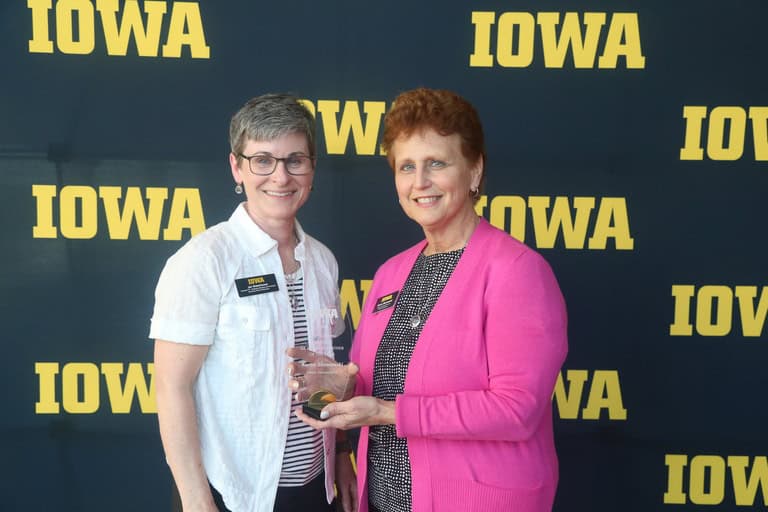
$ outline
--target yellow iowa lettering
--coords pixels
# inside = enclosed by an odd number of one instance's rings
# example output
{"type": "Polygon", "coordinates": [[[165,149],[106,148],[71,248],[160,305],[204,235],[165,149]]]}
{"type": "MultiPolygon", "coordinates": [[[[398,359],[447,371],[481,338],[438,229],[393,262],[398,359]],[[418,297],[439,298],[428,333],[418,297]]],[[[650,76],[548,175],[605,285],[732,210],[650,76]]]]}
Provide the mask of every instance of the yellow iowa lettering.
{"type": "Polygon", "coordinates": [[[751,106],[747,108],[736,106],[718,106],[709,110],[707,106],[687,106],[683,107],[683,118],[685,122],[684,145],[680,150],[680,160],[704,161],[705,149],[707,158],[714,161],[733,161],[741,159],[744,154],[747,140],[748,122],[751,129],[755,161],[768,161],[768,106],[751,106]]]}
{"type": "Polygon", "coordinates": [[[126,368],[125,363],[112,363],[70,362],[62,366],[57,362],[36,362],[34,371],[38,377],[39,392],[35,410],[36,414],[59,414],[62,408],[64,412],[71,414],[94,414],[101,408],[102,376],[112,414],[130,414],[134,400],[143,414],[157,413],[153,377],[154,367],[152,363],[129,363],[126,368]],[[56,397],[60,391],[60,402],[56,397]]]}
{"type": "Polygon", "coordinates": [[[316,104],[309,100],[305,99],[301,101],[317,119],[322,126],[326,145],[326,150],[329,155],[338,155],[346,153],[351,137],[354,154],[361,155],[383,155],[384,153],[378,145],[379,134],[387,103],[383,101],[362,101],[365,120],[361,114],[359,102],[350,100],[342,102],[338,100],[317,100],[316,104]]]}
{"type": "Polygon", "coordinates": [[[341,284],[340,291],[341,310],[342,314],[345,318],[350,317],[354,329],[357,329],[362,312],[362,306],[367,298],[372,282],[372,280],[362,280],[344,279],[341,284]]]}
{"type": "Polygon", "coordinates": [[[671,294],[674,300],[674,309],[673,322],[668,330],[671,336],[692,336],[696,334],[702,336],[725,336],[732,333],[734,322],[741,327],[741,334],[745,337],[762,337],[768,313],[768,286],[749,286],[707,285],[697,286],[688,284],[682,285],[672,285],[671,294]]]}
{"type": "Polygon", "coordinates": [[[474,46],[469,58],[469,67],[491,67],[524,68],[533,65],[537,27],[539,32],[539,39],[546,68],[564,68],[569,55],[575,69],[595,68],[596,60],[598,69],[614,69],[618,67],[620,57],[624,58],[625,67],[629,69],[641,69],[645,67],[645,57],[642,52],[638,17],[637,13],[612,13],[598,12],[576,13],[540,12],[535,14],[526,12],[504,12],[498,15],[492,11],[474,11],[471,16],[471,22],[474,28],[474,46]],[[600,43],[607,22],[608,26],[600,54],[600,43]]]}
{"type": "Polygon", "coordinates": [[[174,188],[169,211],[165,212],[165,205],[169,195],[169,189],[154,187],[147,188],[103,186],[96,188],[88,186],[70,185],[59,188],[54,185],[34,184],[31,189],[36,205],[36,220],[33,229],[33,238],[50,238],[93,239],[99,231],[99,198],[106,220],[109,239],[124,240],[129,239],[134,223],[139,240],[160,240],[162,223],[166,225],[162,232],[162,240],[181,240],[184,231],[188,230],[191,236],[206,229],[199,190],[188,188],[174,188]],[[58,212],[58,226],[53,220],[58,212]]]}
{"type": "Polygon", "coordinates": [[[606,411],[608,420],[627,420],[627,411],[623,404],[619,375],[616,370],[595,370],[590,381],[588,370],[567,370],[564,379],[562,372],[558,376],[553,394],[554,400],[558,414],[561,419],[572,419],[599,420],[603,411],[606,411]],[[589,381],[589,391],[584,402],[585,385],[589,381]],[[569,386],[564,385],[566,379],[569,386]]]}
{"type": "Polygon", "coordinates": [[[489,204],[488,196],[482,196],[475,206],[478,215],[485,215],[487,208],[489,221],[493,225],[508,232],[520,241],[526,241],[528,231],[532,229],[537,249],[553,248],[559,243],[568,249],[606,250],[610,238],[616,250],[634,250],[634,241],[630,229],[626,199],[610,197],[601,198],[589,197],[577,197],[571,198],[563,196],[552,198],[548,196],[531,196],[526,198],[519,196],[494,196],[489,204]]]}
{"type": "Polygon", "coordinates": [[[96,0],[95,4],[89,0],[57,0],[54,9],[52,0],[28,0],[27,5],[31,12],[32,34],[28,47],[30,53],[54,53],[54,47],[49,24],[49,11],[54,10],[56,47],[62,54],[85,55],[94,53],[99,28],[105,42],[107,56],[126,56],[133,45],[137,56],[147,57],[181,58],[184,47],[188,49],[192,59],[210,59],[210,48],[206,42],[199,2],[171,2],[147,0],[143,2],[143,13],[137,0],[96,0]],[[161,47],[163,23],[170,6],[170,17],[164,43],[161,47]],[[100,28],[96,23],[97,10],[101,21],[100,28]]]}
{"type": "Polygon", "coordinates": [[[695,505],[720,505],[724,503],[753,507],[757,503],[758,508],[768,506],[768,457],[760,456],[730,455],[726,457],[718,455],[697,455],[690,457],[685,454],[665,454],[665,463],[667,470],[667,487],[663,497],[664,504],[681,505],[689,502],[695,505]],[[757,499],[758,489],[762,490],[762,506],[757,499]],[[725,493],[729,483],[733,493],[725,493]],[[730,473],[730,482],[727,478],[730,473]]]}

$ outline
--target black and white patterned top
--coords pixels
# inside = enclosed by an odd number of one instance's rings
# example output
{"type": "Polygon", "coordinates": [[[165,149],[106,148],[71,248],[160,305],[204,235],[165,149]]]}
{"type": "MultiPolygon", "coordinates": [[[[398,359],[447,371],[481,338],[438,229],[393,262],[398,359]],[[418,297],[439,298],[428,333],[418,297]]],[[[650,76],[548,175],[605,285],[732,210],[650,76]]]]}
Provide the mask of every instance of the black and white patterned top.
{"type": "MultiPolygon", "coordinates": [[[[289,413],[290,417],[285,449],[279,483],[280,487],[295,487],[304,485],[309,482],[323,470],[323,446],[322,433],[305,424],[293,413],[293,409],[307,403],[297,401],[294,396],[289,413]]],[[[300,348],[308,348],[308,331],[303,292],[303,272],[300,267],[295,273],[286,275],[287,289],[293,313],[294,331],[294,346],[300,348]]]]}
{"type": "MultiPolygon", "coordinates": [[[[424,324],[456,266],[463,252],[463,248],[458,250],[426,256],[419,255],[401,291],[392,315],[385,330],[375,358],[373,384],[373,396],[385,400],[394,401],[397,394],[403,393],[406,374],[412,354],[424,324]]],[[[397,438],[395,425],[381,425],[370,427],[368,451],[368,491],[370,504],[380,511],[393,512],[411,512],[411,471],[406,438],[397,438]]]]}

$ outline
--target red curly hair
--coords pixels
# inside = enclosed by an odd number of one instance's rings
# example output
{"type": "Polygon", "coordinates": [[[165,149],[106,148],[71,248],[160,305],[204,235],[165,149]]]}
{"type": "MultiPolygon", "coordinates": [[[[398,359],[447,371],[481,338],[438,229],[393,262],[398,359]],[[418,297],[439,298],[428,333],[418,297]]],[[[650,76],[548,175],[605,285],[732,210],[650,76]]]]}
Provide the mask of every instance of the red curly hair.
{"type": "MultiPolygon", "coordinates": [[[[484,165],[486,160],[483,129],[477,111],[468,101],[452,91],[424,88],[417,88],[400,94],[395,99],[384,120],[382,147],[387,154],[387,160],[394,170],[394,157],[391,151],[395,141],[400,137],[408,137],[418,131],[432,129],[444,136],[459,134],[461,141],[461,152],[468,161],[473,163],[482,157],[484,165]]],[[[481,186],[485,179],[485,169],[483,168],[481,186]]]]}

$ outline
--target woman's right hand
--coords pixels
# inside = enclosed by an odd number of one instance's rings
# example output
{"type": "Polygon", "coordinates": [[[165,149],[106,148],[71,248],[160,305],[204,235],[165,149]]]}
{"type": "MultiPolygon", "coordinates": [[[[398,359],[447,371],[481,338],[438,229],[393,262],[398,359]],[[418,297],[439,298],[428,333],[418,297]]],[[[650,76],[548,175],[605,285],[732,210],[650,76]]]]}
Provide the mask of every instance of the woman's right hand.
{"type": "Polygon", "coordinates": [[[297,393],[297,401],[305,401],[314,393],[321,390],[328,391],[334,394],[337,400],[346,400],[353,396],[356,382],[356,376],[359,370],[356,364],[350,363],[345,365],[337,362],[331,358],[306,349],[298,348],[288,348],[287,353],[290,357],[303,360],[303,362],[295,361],[288,365],[288,373],[291,378],[288,384],[291,390],[297,393]]]}

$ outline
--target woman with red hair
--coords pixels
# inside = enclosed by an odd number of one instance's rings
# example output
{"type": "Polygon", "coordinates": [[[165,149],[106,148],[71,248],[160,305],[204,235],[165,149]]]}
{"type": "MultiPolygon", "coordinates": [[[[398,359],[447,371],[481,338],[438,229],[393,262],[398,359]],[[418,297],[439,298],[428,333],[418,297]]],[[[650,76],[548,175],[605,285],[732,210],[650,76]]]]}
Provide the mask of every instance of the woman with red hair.
{"type": "MultiPolygon", "coordinates": [[[[539,512],[551,510],[559,476],[553,436],[551,394],[567,351],[566,314],[563,298],[550,267],[539,254],[479,217],[474,210],[484,179],[486,161],[481,122],[471,104],[453,92],[421,88],[400,94],[386,116],[383,145],[393,171],[399,201],[406,215],[422,227],[426,239],[388,260],[376,273],[354,341],[350,358],[359,368],[354,398],[325,406],[319,421],[297,412],[304,421],[317,428],[362,428],[358,450],[358,486],[361,511],[502,511],[539,512]]],[[[293,389],[302,387],[302,379],[295,379],[293,389]]]]}

